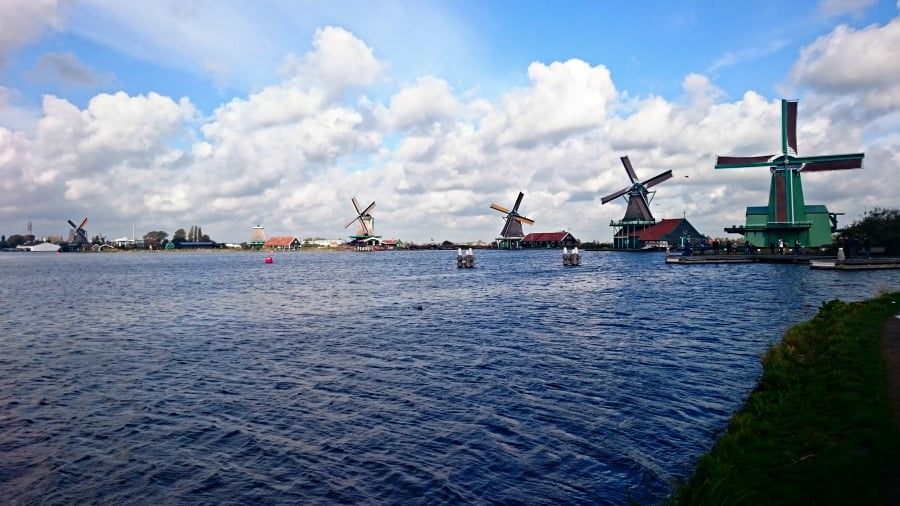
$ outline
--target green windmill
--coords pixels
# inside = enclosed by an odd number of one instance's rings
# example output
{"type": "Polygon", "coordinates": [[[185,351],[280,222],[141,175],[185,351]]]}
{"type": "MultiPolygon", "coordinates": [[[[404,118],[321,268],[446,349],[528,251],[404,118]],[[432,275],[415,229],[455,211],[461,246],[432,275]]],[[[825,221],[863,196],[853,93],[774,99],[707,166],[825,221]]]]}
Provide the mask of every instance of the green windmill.
{"type": "Polygon", "coordinates": [[[837,213],[830,213],[824,205],[805,205],[800,173],[862,168],[863,153],[798,157],[797,152],[797,100],[783,100],[781,101],[782,111],[782,150],[781,154],[746,157],[719,156],[714,169],[724,169],[754,167],[769,167],[771,174],[770,194],[768,205],[746,207],[746,225],[725,228],[725,232],[742,234],[748,242],[757,247],[766,247],[783,239],[787,245],[793,245],[796,241],[805,247],[813,247],[831,244],[831,235],[837,228],[837,213]]]}

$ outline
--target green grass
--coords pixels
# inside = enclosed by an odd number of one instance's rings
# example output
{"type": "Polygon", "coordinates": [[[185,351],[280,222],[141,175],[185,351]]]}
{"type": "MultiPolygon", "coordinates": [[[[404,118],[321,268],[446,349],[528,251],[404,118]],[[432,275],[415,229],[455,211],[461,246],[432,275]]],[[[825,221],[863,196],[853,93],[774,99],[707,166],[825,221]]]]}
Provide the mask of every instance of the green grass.
{"type": "Polygon", "coordinates": [[[900,449],[900,443],[889,405],[885,367],[881,347],[884,324],[889,317],[900,312],[900,295],[900,291],[867,301],[849,304],[836,300],[823,304],[817,316],[788,330],[781,343],[770,348],[763,360],[763,372],[759,384],[710,453],[700,457],[694,476],[676,491],[673,502],[677,504],[706,505],[739,504],[885,504],[884,487],[888,467],[900,449]]]}

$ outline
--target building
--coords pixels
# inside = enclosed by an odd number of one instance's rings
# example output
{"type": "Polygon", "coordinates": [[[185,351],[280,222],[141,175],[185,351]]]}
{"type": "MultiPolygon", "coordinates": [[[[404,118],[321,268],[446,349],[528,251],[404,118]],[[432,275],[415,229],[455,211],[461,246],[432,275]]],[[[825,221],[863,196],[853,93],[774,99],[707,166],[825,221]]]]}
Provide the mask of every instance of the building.
{"type": "Polygon", "coordinates": [[[16,249],[32,252],[59,252],[61,248],[59,245],[46,242],[27,242],[29,243],[22,244],[16,247],[16,249]]]}
{"type": "Polygon", "coordinates": [[[252,247],[258,248],[263,247],[266,241],[265,234],[265,229],[262,225],[258,225],[253,227],[251,233],[251,238],[248,244],[252,247]]]}
{"type": "Polygon", "coordinates": [[[614,237],[614,244],[616,249],[625,249],[680,248],[690,242],[696,242],[705,237],[699,232],[684,218],[678,219],[664,219],[653,225],[638,229],[622,228],[614,237]]]}
{"type": "Polygon", "coordinates": [[[181,241],[177,243],[173,241],[168,241],[164,249],[175,249],[176,247],[179,249],[212,249],[221,247],[218,243],[211,241],[181,241]]]}
{"type": "Polygon", "coordinates": [[[836,221],[836,214],[829,212],[825,205],[803,205],[803,220],[792,223],[771,221],[769,206],[747,206],[746,211],[746,225],[727,227],[723,230],[729,233],[742,234],[748,242],[757,247],[767,247],[771,244],[777,244],[780,239],[789,244],[794,244],[794,240],[805,246],[829,245],[832,241],[831,234],[837,230],[836,221]]]}
{"type": "Polygon", "coordinates": [[[297,237],[291,236],[283,236],[281,237],[272,237],[266,240],[263,245],[263,248],[268,249],[281,251],[294,250],[298,250],[301,246],[301,242],[297,237]]]}
{"type": "Polygon", "coordinates": [[[577,246],[579,242],[573,235],[565,231],[551,232],[528,233],[521,241],[521,248],[560,248],[565,247],[569,248],[577,246]]]}

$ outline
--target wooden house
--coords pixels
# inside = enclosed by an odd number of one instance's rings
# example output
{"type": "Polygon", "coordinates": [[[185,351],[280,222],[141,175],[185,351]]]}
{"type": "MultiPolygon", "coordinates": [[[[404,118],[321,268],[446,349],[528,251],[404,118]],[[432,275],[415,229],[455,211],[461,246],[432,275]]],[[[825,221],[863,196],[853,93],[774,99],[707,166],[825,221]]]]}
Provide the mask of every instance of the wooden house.
{"type": "Polygon", "coordinates": [[[565,247],[569,248],[577,246],[579,242],[573,235],[565,231],[551,232],[529,233],[521,240],[521,247],[526,248],[560,248],[565,247]]]}
{"type": "Polygon", "coordinates": [[[283,236],[279,237],[272,237],[266,240],[263,245],[263,249],[269,249],[275,251],[299,250],[301,246],[301,242],[297,237],[291,236],[283,236]]]}
{"type": "Polygon", "coordinates": [[[699,232],[684,218],[678,219],[664,219],[653,225],[635,230],[624,227],[614,236],[615,248],[626,249],[680,248],[689,242],[695,242],[704,236],[699,232]]]}

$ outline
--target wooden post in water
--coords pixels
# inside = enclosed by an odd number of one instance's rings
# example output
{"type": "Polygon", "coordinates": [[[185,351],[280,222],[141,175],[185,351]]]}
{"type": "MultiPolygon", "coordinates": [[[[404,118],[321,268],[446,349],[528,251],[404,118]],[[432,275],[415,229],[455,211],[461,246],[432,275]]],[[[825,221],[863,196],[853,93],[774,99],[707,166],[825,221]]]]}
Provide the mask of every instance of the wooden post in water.
{"type": "Polygon", "coordinates": [[[458,248],[457,257],[457,268],[474,268],[475,263],[473,251],[470,247],[464,255],[461,248],[458,248]]]}
{"type": "Polygon", "coordinates": [[[573,248],[572,252],[570,254],[565,246],[563,252],[563,266],[580,266],[580,255],[577,247],[573,248]]]}

